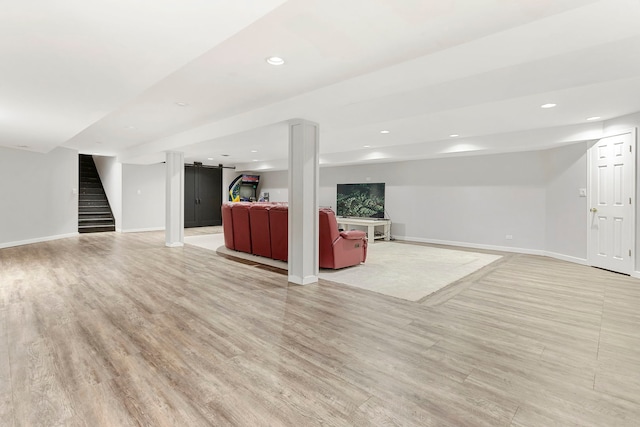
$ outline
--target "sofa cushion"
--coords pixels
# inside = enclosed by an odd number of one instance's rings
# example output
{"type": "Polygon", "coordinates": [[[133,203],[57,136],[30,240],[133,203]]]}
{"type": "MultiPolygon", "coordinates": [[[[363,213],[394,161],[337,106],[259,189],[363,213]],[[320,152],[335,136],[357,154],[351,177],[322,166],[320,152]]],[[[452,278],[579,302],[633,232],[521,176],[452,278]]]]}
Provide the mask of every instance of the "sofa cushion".
{"type": "Polygon", "coordinates": [[[349,231],[341,231],[339,235],[346,239],[353,239],[357,240],[358,239],[362,239],[366,237],[367,233],[363,231],[359,230],[353,230],[349,231]]]}
{"type": "Polygon", "coordinates": [[[285,205],[274,205],[269,211],[269,215],[271,239],[271,248],[272,258],[277,260],[288,261],[288,207],[285,205]]]}
{"type": "Polygon", "coordinates": [[[251,205],[250,203],[241,203],[234,203],[232,209],[233,233],[234,244],[235,250],[250,253],[252,253],[251,240],[251,233],[249,217],[249,209],[251,205]]]}
{"type": "Polygon", "coordinates": [[[235,250],[233,235],[232,204],[224,203],[221,209],[223,230],[225,246],[230,249],[235,250]]]}
{"type": "Polygon", "coordinates": [[[251,240],[252,254],[272,258],[269,212],[272,205],[266,204],[253,204],[249,210],[251,240]]]}

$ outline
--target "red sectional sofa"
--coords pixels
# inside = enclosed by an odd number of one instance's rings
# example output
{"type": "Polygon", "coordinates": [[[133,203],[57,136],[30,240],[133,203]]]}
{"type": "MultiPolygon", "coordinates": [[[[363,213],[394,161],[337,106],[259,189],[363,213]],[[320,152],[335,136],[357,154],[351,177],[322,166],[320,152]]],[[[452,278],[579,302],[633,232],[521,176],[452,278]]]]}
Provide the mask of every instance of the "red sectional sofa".
{"type": "MultiPolygon", "coordinates": [[[[251,203],[238,202],[222,204],[222,215],[225,246],[230,249],[284,261],[288,261],[288,209],[286,205],[270,203],[251,203]]],[[[367,240],[365,231],[339,231],[335,214],[331,209],[321,208],[319,212],[319,268],[338,269],[359,264],[365,262],[367,253],[367,240]]]]}

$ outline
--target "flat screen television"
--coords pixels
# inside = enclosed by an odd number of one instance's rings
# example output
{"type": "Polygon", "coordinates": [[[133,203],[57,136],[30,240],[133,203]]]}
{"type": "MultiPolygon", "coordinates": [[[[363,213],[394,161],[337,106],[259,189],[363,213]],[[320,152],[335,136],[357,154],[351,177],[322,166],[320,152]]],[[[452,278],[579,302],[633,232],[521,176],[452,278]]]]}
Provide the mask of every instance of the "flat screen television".
{"type": "Polygon", "coordinates": [[[337,184],[337,215],[345,217],[384,218],[385,206],[385,183],[361,183],[359,184],[337,184]]]}

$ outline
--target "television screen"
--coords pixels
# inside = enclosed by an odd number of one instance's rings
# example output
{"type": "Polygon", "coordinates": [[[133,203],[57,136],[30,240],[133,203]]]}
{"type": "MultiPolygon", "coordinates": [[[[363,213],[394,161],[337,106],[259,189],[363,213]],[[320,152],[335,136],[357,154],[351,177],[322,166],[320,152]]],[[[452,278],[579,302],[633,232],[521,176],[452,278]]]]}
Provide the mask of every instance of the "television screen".
{"type": "Polygon", "coordinates": [[[246,185],[241,185],[239,190],[240,200],[243,201],[249,201],[256,196],[255,191],[256,186],[246,185]]]}
{"type": "Polygon", "coordinates": [[[360,184],[337,184],[337,216],[347,217],[384,218],[385,188],[385,183],[364,183],[360,184]]]}

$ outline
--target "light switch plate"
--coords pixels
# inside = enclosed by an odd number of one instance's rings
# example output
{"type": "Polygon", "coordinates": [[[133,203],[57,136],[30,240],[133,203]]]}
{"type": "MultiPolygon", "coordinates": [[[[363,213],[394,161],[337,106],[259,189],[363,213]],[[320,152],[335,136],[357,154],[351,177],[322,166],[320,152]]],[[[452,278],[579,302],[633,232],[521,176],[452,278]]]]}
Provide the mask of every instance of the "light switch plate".
{"type": "Polygon", "coordinates": [[[579,197],[585,197],[587,196],[587,192],[586,188],[579,188],[579,197]]]}

